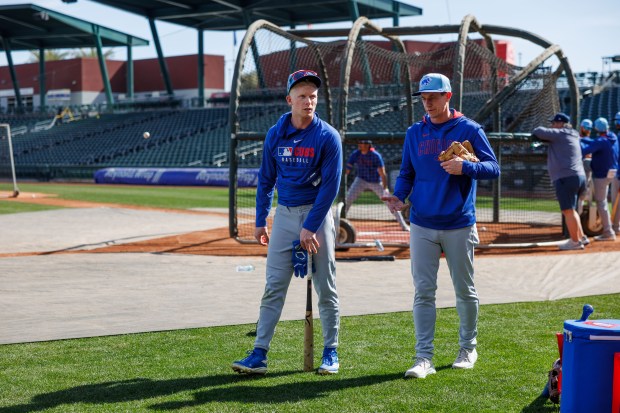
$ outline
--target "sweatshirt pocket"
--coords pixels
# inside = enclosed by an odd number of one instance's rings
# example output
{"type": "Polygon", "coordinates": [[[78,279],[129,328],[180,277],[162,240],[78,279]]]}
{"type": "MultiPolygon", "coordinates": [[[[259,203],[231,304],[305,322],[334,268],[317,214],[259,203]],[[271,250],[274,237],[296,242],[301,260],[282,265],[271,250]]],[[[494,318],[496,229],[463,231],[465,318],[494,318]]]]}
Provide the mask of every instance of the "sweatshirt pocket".
{"type": "Polygon", "coordinates": [[[412,203],[412,212],[422,221],[426,220],[436,223],[448,223],[463,215],[463,209],[465,201],[458,184],[454,185],[448,185],[448,181],[416,181],[413,192],[410,198],[412,203]]]}

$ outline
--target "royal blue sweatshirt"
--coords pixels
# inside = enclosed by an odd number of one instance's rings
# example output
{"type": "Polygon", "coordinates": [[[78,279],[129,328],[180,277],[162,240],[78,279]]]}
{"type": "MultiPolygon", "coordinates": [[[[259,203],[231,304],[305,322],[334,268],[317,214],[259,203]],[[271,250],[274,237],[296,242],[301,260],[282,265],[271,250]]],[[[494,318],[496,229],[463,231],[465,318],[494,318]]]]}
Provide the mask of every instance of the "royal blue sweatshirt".
{"type": "Polygon", "coordinates": [[[351,171],[356,163],[357,165],[357,169],[356,176],[368,182],[375,183],[380,182],[380,176],[377,170],[385,165],[381,155],[373,148],[370,148],[369,152],[364,155],[360,150],[355,150],[350,156],[346,166],[347,170],[351,171]]]}
{"type": "Polygon", "coordinates": [[[616,135],[609,130],[606,135],[593,138],[581,138],[580,142],[583,155],[592,154],[592,159],[591,164],[592,174],[594,178],[603,178],[607,177],[609,169],[618,169],[619,145],[616,135]]]}
{"type": "Polygon", "coordinates": [[[500,175],[499,165],[481,126],[451,108],[454,117],[442,124],[433,124],[427,114],[423,120],[412,125],[407,131],[404,144],[400,173],[396,181],[394,195],[404,202],[408,196],[412,204],[410,216],[411,222],[419,226],[440,230],[458,229],[475,224],[476,179],[495,179],[500,175]],[[455,141],[462,142],[466,140],[470,142],[480,162],[464,161],[462,167],[463,175],[449,175],[440,165],[438,155],[455,141]]]}
{"type": "Polygon", "coordinates": [[[322,223],[338,193],[342,171],[342,146],[339,134],[333,127],[320,119],[316,113],[310,125],[304,129],[296,129],[291,123],[291,113],[289,112],[282,116],[274,126],[270,128],[265,139],[262,162],[259,173],[256,201],[256,227],[264,227],[271,207],[275,186],[278,191],[278,205],[291,207],[314,204],[302,227],[312,232],[316,232],[322,223]]]}

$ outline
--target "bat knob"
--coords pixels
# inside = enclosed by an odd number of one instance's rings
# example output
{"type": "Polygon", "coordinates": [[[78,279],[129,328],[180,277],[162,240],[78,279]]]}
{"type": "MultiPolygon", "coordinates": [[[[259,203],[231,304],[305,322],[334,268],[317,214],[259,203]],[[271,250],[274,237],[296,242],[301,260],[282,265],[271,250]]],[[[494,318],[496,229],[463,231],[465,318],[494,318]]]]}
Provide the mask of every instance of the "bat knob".
{"type": "Polygon", "coordinates": [[[577,321],[584,322],[588,319],[588,318],[594,311],[594,309],[592,305],[587,304],[583,306],[582,314],[580,320],[577,321]]]}

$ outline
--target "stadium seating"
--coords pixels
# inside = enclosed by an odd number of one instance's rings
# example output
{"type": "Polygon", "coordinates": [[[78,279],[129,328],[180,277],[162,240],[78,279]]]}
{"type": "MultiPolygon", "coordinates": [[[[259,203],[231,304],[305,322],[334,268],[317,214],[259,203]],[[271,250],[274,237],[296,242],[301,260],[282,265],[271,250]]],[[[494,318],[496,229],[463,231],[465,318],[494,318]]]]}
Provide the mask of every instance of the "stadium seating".
{"type": "MultiPolygon", "coordinates": [[[[23,127],[27,132],[14,136],[13,145],[16,165],[24,177],[31,171],[56,165],[94,168],[111,166],[206,167],[224,167],[228,165],[229,137],[229,107],[214,107],[195,109],[169,108],[156,110],[109,114],[59,124],[48,130],[35,131],[34,125],[42,120],[51,122],[52,114],[0,115],[0,122],[11,124],[11,128],[23,127]],[[146,130],[152,135],[148,140],[142,137],[146,130]]],[[[404,132],[409,126],[406,108],[407,103],[402,93],[402,85],[395,84],[353,89],[349,96],[347,112],[347,132],[404,132]]],[[[267,103],[261,101],[259,96],[242,100],[238,115],[241,131],[266,132],[289,107],[276,92],[267,103]]],[[[612,84],[581,100],[581,117],[593,119],[602,116],[611,119],[620,109],[620,86],[612,84]]],[[[502,107],[503,130],[515,122],[513,132],[528,132],[536,126],[525,108],[536,98],[535,91],[524,89],[515,92],[518,96],[502,107]],[[515,119],[520,113],[522,118],[515,119]]],[[[263,144],[259,141],[241,141],[238,148],[240,167],[258,167],[263,144]]],[[[487,91],[465,91],[461,112],[473,117],[490,97],[487,91]]],[[[380,141],[377,146],[387,162],[398,163],[401,153],[391,145],[382,146],[380,141]]],[[[558,88],[560,108],[569,112],[570,101],[567,89],[558,88]]],[[[337,97],[341,90],[333,88],[332,114],[338,116],[340,103],[337,97]]],[[[420,120],[423,113],[422,103],[416,102],[414,106],[414,121],[420,120]]],[[[318,112],[322,119],[327,119],[325,101],[319,101],[318,112]]],[[[579,77],[581,83],[592,82],[592,75],[579,77]]],[[[356,146],[346,143],[344,151],[348,153],[356,146]]],[[[490,125],[484,124],[486,130],[491,132],[490,125]]],[[[583,93],[589,86],[582,86],[583,93]]]]}

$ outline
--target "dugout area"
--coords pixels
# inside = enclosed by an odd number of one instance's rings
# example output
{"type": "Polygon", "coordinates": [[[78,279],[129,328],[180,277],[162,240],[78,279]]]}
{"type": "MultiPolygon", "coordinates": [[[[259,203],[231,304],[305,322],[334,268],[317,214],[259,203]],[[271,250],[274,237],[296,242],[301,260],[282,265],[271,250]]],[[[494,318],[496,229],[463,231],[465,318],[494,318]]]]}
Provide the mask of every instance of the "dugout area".
{"type": "MultiPolygon", "coordinates": [[[[552,246],[565,237],[561,216],[546,168],[546,147],[533,143],[529,133],[534,127],[547,124],[549,117],[562,110],[579,120],[579,94],[572,70],[560,47],[531,33],[512,28],[480,24],[473,15],[464,16],[460,25],[381,28],[366,18],[360,16],[351,29],[299,30],[287,31],[265,20],[255,22],[249,28],[239,50],[234,73],[229,113],[231,133],[229,157],[230,171],[230,235],[243,242],[253,242],[255,189],[237,186],[239,168],[255,168],[260,165],[263,140],[266,132],[287,109],[284,84],[287,74],[300,69],[315,70],[324,81],[320,91],[317,113],[335,127],[342,137],[345,163],[359,140],[371,139],[376,149],[383,155],[391,190],[400,165],[402,147],[406,129],[425,114],[422,105],[410,95],[418,88],[417,82],[424,73],[441,72],[451,79],[453,90],[451,105],[484,127],[500,164],[501,176],[498,181],[478,181],[477,200],[478,228],[482,247],[552,246]],[[513,65],[498,56],[497,48],[502,46],[493,35],[510,36],[528,40],[542,47],[540,55],[524,66],[513,65]],[[417,35],[451,33],[459,35],[456,42],[444,43],[424,53],[410,53],[417,35]],[[560,99],[557,87],[558,81],[567,84],[569,99],[560,99]],[[556,70],[551,69],[554,60],[559,64],[556,70]]],[[[398,227],[392,215],[373,193],[365,192],[351,207],[345,217],[334,205],[334,213],[354,227],[355,238],[350,238],[350,231],[340,231],[339,242],[349,247],[363,247],[378,240],[385,245],[408,247],[409,234],[398,227]]],[[[356,176],[352,174],[343,177],[337,202],[344,203],[346,190],[356,176]]]]}

